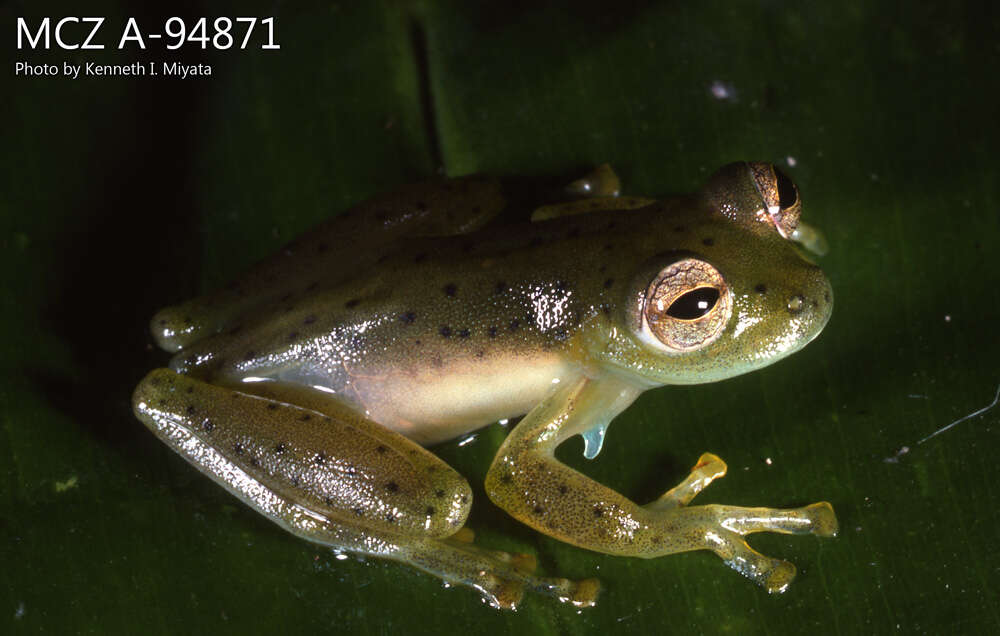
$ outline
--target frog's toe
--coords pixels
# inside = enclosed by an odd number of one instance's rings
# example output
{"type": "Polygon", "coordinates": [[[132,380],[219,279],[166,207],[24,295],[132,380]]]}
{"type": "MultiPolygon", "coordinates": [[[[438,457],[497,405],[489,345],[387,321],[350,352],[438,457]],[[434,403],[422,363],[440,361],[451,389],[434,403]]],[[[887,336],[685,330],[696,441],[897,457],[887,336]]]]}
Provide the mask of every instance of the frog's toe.
{"type": "Polygon", "coordinates": [[[601,590],[601,585],[599,580],[595,578],[588,578],[576,582],[571,590],[571,595],[565,600],[576,607],[594,607],[601,590]]]}
{"type": "Polygon", "coordinates": [[[151,319],[150,330],[158,346],[164,350],[173,353],[177,352],[200,337],[202,331],[196,319],[185,305],[163,308],[151,319]]]}
{"type": "Polygon", "coordinates": [[[488,604],[497,609],[510,610],[516,610],[518,605],[523,598],[524,588],[520,582],[502,579],[494,579],[490,584],[481,586],[478,589],[484,601],[488,604]]]}
{"type": "Polygon", "coordinates": [[[601,590],[601,585],[599,580],[594,577],[580,580],[558,579],[540,579],[541,585],[535,584],[535,591],[554,597],[558,600],[580,608],[595,606],[601,590]]]}
{"type": "Polygon", "coordinates": [[[744,545],[736,554],[729,558],[725,559],[725,564],[753,581],[766,590],[769,594],[783,593],[794,579],[797,571],[795,566],[790,562],[765,556],[744,545]]]}
{"type": "Polygon", "coordinates": [[[839,525],[831,503],[823,501],[806,506],[803,510],[811,521],[811,532],[817,536],[824,537],[835,537],[839,529],[839,525]]]}

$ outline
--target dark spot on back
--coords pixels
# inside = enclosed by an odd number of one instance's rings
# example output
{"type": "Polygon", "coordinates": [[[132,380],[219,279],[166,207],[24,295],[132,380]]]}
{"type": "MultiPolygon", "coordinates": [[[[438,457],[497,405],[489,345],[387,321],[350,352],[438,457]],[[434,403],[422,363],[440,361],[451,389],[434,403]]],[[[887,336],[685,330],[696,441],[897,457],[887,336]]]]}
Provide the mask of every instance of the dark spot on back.
{"type": "Polygon", "coordinates": [[[413,311],[407,311],[399,315],[400,322],[406,325],[412,324],[414,321],[416,316],[413,311]]]}
{"type": "Polygon", "coordinates": [[[713,237],[707,237],[702,239],[702,243],[706,246],[713,246],[715,242],[713,237]]]}
{"type": "Polygon", "coordinates": [[[595,518],[600,517],[603,515],[603,509],[599,506],[595,505],[593,509],[593,514],[595,518]]]}
{"type": "Polygon", "coordinates": [[[244,451],[244,446],[240,443],[236,443],[233,448],[234,452],[238,455],[242,455],[244,451]]]}
{"type": "Polygon", "coordinates": [[[443,287],[443,291],[447,297],[455,297],[457,290],[457,286],[453,283],[448,283],[443,287]]]}
{"type": "Polygon", "coordinates": [[[297,339],[299,335],[299,331],[293,331],[288,334],[288,338],[286,338],[290,341],[293,341],[297,339]]]}
{"type": "Polygon", "coordinates": [[[324,464],[326,460],[326,457],[324,453],[319,453],[314,457],[314,462],[318,465],[324,464]]]}
{"type": "Polygon", "coordinates": [[[558,291],[563,291],[568,287],[567,283],[563,280],[558,280],[555,286],[558,291]]]}
{"type": "Polygon", "coordinates": [[[497,327],[494,326],[490,326],[487,332],[490,338],[495,337],[496,337],[498,331],[497,327]]]}
{"type": "Polygon", "coordinates": [[[441,336],[447,338],[451,336],[452,332],[451,328],[446,325],[440,327],[439,332],[441,336]]]}
{"type": "Polygon", "coordinates": [[[762,294],[766,294],[767,290],[766,284],[762,283],[758,283],[754,288],[757,293],[762,294]]]}
{"type": "Polygon", "coordinates": [[[534,514],[540,515],[544,513],[544,509],[540,506],[535,506],[533,510],[534,514]]]}
{"type": "Polygon", "coordinates": [[[304,414],[298,419],[301,421],[308,421],[311,419],[311,415],[309,414],[304,414]]]}
{"type": "Polygon", "coordinates": [[[194,392],[194,388],[189,386],[186,390],[186,393],[191,394],[194,392]]]}
{"type": "Polygon", "coordinates": [[[214,425],[210,420],[206,419],[202,424],[202,429],[206,432],[210,432],[214,429],[214,425]]]}
{"type": "Polygon", "coordinates": [[[428,506],[427,508],[426,506],[425,512],[426,516],[432,516],[436,513],[436,509],[432,506],[428,506]]]}
{"type": "Polygon", "coordinates": [[[286,444],[282,443],[279,443],[275,446],[274,451],[276,454],[280,454],[284,452],[287,448],[286,444]]]}
{"type": "Polygon", "coordinates": [[[355,298],[348,301],[344,304],[344,307],[349,309],[354,307],[358,305],[360,301],[359,299],[355,298]]]}
{"type": "Polygon", "coordinates": [[[196,411],[195,407],[193,405],[189,405],[186,410],[187,415],[193,415],[196,411]]]}
{"type": "Polygon", "coordinates": [[[386,490],[393,493],[398,492],[399,488],[398,484],[393,481],[391,481],[386,484],[386,490]]]}
{"type": "Polygon", "coordinates": [[[256,352],[252,350],[248,351],[244,354],[244,360],[251,360],[256,356],[256,352]]]}
{"type": "Polygon", "coordinates": [[[462,329],[457,332],[458,337],[463,338],[465,338],[469,337],[470,333],[469,329],[462,329]]]}
{"type": "Polygon", "coordinates": [[[279,409],[277,404],[272,402],[273,403],[268,403],[267,408],[269,410],[275,410],[279,409]]]}
{"type": "Polygon", "coordinates": [[[685,226],[680,225],[673,227],[673,231],[677,233],[682,233],[686,231],[686,230],[685,226]]]}
{"type": "Polygon", "coordinates": [[[445,491],[441,489],[439,489],[435,491],[435,496],[439,498],[443,498],[445,495],[445,491]]]}
{"type": "Polygon", "coordinates": [[[303,320],[303,324],[307,324],[306,325],[314,323],[317,319],[315,315],[312,314],[308,316],[303,320]]]}
{"type": "Polygon", "coordinates": [[[614,280],[613,278],[607,278],[604,282],[604,288],[607,289],[611,288],[613,286],[614,280]]]}
{"type": "Polygon", "coordinates": [[[416,205],[417,209],[421,211],[426,211],[428,208],[426,202],[422,201],[417,201],[415,205],[416,205]]]}
{"type": "Polygon", "coordinates": [[[379,445],[376,449],[376,450],[379,454],[383,454],[384,453],[388,450],[386,446],[382,445],[379,445]]]}
{"type": "Polygon", "coordinates": [[[565,495],[568,491],[568,487],[565,485],[560,485],[559,488],[559,493],[565,495]]]}
{"type": "Polygon", "coordinates": [[[512,332],[516,331],[519,327],[521,322],[517,319],[515,319],[510,322],[509,326],[509,330],[512,332]]]}
{"type": "Polygon", "coordinates": [[[317,252],[320,253],[325,253],[329,248],[329,246],[324,242],[322,242],[318,244],[317,248],[317,252]]]}
{"type": "Polygon", "coordinates": [[[413,261],[415,263],[419,263],[423,261],[427,258],[427,254],[422,252],[414,256],[413,261]]]}

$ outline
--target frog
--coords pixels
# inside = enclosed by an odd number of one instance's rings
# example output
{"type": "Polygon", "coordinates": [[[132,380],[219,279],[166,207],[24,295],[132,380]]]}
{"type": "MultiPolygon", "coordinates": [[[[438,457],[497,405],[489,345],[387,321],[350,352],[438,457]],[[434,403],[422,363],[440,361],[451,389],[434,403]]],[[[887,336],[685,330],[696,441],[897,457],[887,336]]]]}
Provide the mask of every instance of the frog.
{"type": "Polygon", "coordinates": [[[819,245],[819,232],[801,221],[802,201],[793,181],[772,163],[739,161],[720,168],[693,194],[660,198],[622,196],[615,171],[605,165],[566,186],[566,194],[511,223],[501,213],[517,203],[504,180],[481,175],[437,179],[403,186],[350,208],[293,241],[224,288],[163,309],[150,321],[153,339],[172,356],[167,366],[151,371],[133,391],[133,412],[153,433],[192,465],[259,513],[298,537],[346,553],[388,559],[414,566],[452,585],[470,586],[492,607],[514,611],[529,590],[581,607],[594,606],[602,585],[595,577],[576,580],[538,574],[536,556],[481,547],[466,524],[474,494],[468,482],[428,448],[522,414],[497,451],[484,480],[487,498],[515,519],[552,538],[606,555],[647,558],[705,549],[772,594],[785,591],[797,573],[794,564],[756,552],[745,539],[757,531],[834,537],[838,521],[828,501],[787,509],[691,503],[697,494],[728,471],[723,459],[705,452],[684,479],[652,502],[637,503],[556,459],[555,448],[579,434],[587,459],[599,455],[608,425],[642,393],[658,387],[716,382],[764,367],[801,349],[819,334],[832,314],[832,286],[807,249],[819,245]]]}

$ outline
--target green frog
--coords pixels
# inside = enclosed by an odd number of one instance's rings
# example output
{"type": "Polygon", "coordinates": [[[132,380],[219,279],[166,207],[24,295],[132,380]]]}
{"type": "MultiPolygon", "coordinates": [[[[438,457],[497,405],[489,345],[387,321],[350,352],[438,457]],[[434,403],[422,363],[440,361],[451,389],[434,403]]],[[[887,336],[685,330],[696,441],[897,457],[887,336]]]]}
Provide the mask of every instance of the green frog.
{"type": "Polygon", "coordinates": [[[553,451],[571,436],[582,435],[587,458],[599,454],[608,424],[645,390],[665,385],[710,383],[758,369],[800,349],[820,333],[832,312],[832,290],[825,276],[800,248],[818,245],[817,233],[800,222],[801,202],[795,184],[771,164],[740,162],[722,167],[693,195],[660,200],[619,195],[619,178],[605,165],[570,186],[570,200],[538,208],[524,223],[497,223],[510,198],[501,181],[477,175],[408,185],[348,210],[290,244],[222,290],[163,310],[152,319],[152,332],[160,347],[175,354],[167,368],[153,370],[137,387],[132,400],[137,417],[186,460],[256,510],[295,535],[339,550],[405,562],[451,583],[470,586],[495,608],[515,609],[527,588],[582,607],[594,605],[601,585],[596,581],[538,577],[534,557],[480,548],[465,523],[473,500],[469,482],[425,448],[495,422],[525,414],[496,452],[484,485],[490,499],[515,518],[548,536],[605,554],[650,558],[704,548],[770,592],[783,592],[796,574],[793,564],[751,550],[743,537],[758,531],[834,536],[838,524],[829,502],[784,509],[689,504],[700,491],[727,471],[721,458],[706,452],[680,484],[643,506],[559,462],[553,451]]]}

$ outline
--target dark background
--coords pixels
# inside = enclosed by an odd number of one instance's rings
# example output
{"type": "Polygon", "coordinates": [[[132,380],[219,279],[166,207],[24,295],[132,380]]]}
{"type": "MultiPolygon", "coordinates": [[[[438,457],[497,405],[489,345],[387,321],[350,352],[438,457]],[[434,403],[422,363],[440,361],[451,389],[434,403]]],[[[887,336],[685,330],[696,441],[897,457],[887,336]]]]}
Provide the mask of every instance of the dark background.
{"type": "Polygon", "coordinates": [[[524,2],[173,3],[161,10],[144,3],[3,2],[0,17],[8,62],[0,77],[0,281],[0,325],[5,339],[0,372],[0,631],[67,633],[277,632],[448,633],[488,630],[580,634],[662,630],[686,633],[926,633],[995,631],[999,626],[998,407],[918,446],[932,432],[991,403],[1000,382],[997,273],[1000,20],[993,5],[958,2],[746,2],[546,5],[524,2]],[[444,589],[437,580],[401,565],[345,559],[286,535],[202,477],[159,443],[130,415],[129,392],[147,370],[166,362],[145,331],[154,310],[217,285],[323,218],[388,187],[440,173],[551,177],[611,161],[631,193],[654,195],[692,191],[716,167],[739,158],[774,161],[799,183],[806,221],[825,230],[832,252],[821,260],[837,295],[833,319],[818,341],[781,364],[724,383],[650,391],[611,428],[601,457],[585,463],[576,439],[559,453],[566,461],[636,500],[648,500],[679,480],[702,451],[717,452],[731,470],[698,501],[783,507],[830,499],[843,525],[837,540],[757,535],[754,546],[797,563],[800,575],[786,595],[769,597],[704,552],[641,562],[589,553],[537,535],[488,504],[480,483],[505,430],[493,425],[465,447],[447,443],[440,453],[472,481],[478,499],[472,521],[482,544],[537,554],[543,571],[573,577],[600,576],[606,588],[597,608],[581,611],[529,595],[518,614],[497,614],[466,589],[444,589]],[[279,51],[116,52],[114,44],[129,15],[151,27],[169,16],[275,16],[279,51]],[[17,52],[16,17],[106,16],[104,52],[17,52]],[[209,78],[22,78],[13,73],[18,58],[36,63],[170,61],[212,64],[209,78]]]}

